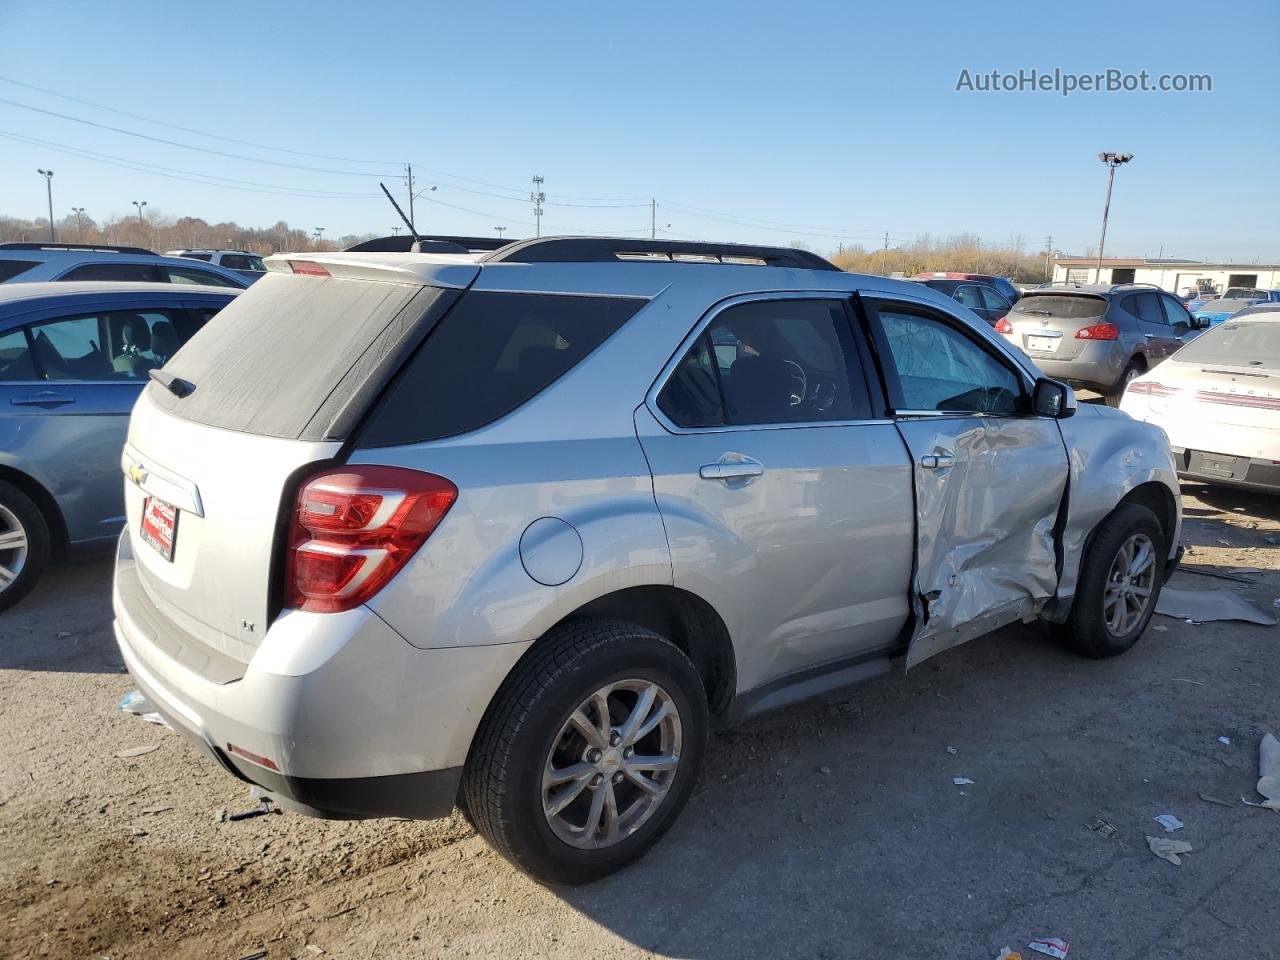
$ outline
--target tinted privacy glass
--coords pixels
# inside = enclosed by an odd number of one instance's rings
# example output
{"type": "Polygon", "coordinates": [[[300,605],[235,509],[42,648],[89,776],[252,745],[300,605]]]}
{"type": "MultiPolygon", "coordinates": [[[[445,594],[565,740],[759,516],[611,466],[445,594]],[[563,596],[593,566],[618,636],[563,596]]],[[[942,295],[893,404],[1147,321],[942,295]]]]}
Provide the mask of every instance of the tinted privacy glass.
{"type": "Polygon", "coordinates": [[[984,304],[988,309],[1002,311],[1007,311],[1010,305],[1008,300],[1000,293],[995,289],[991,287],[981,287],[980,290],[984,304]]]}
{"type": "Polygon", "coordinates": [[[1166,319],[1156,294],[1144,293],[1137,296],[1137,307],[1138,315],[1142,321],[1153,324],[1166,325],[1166,319]]]}
{"type": "Polygon", "coordinates": [[[901,389],[901,401],[894,404],[901,410],[976,412],[1011,415],[1019,412],[1021,396],[1020,380],[1006,365],[959,331],[938,320],[897,309],[890,305],[879,305],[879,315],[901,389]]]}
{"type": "Polygon", "coordinates": [[[182,284],[197,284],[221,287],[239,288],[239,285],[220,275],[197,268],[189,268],[166,266],[162,268],[168,282],[182,284]]]}
{"type": "Polygon", "coordinates": [[[960,303],[972,309],[981,309],[983,304],[980,298],[980,294],[979,290],[976,286],[968,285],[960,285],[955,290],[953,296],[960,303]]]}
{"type": "Polygon", "coordinates": [[[659,395],[658,406],[677,426],[692,427],[840,421],[870,418],[869,400],[861,378],[851,374],[855,353],[844,304],[838,301],[788,299],[740,304],[718,314],[679,365],[659,395]]]}
{"type": "Polygon", "coordinates": [[[395,380],[359,438],[362,446],[383,446],[444,438],[471,431],[494,421],[522,405],[575,366],[640,309],[646,301],[634,299],[471,291],[443,318],[395,380]]]}
{"type": "Polygon", "coordinates": [[[385,368],[435,300],[452,292],[408,284],[268,274],[219,313],[218,321],[203,328],[164,368],[196,386],[191,395],[180,399],[157,383],[147,389],[152,402],[182,418],[222,428],[281,437],[323,439],[351,426],[337,414],[321,422],[322,409],[348,413],[348,405],[385,368]]]}
{"type": "Polygon", "coordinates": [[[0,382],[29,381],[37,378],[25,333],[21,330],[0,334],[0,382]]]}
{"type": "Polygon", "coordinates": [[[1280,321],[1259,320],[1254,322],[1229,321],[1201,334],[1173,355],[1175,360],[1192,363],[1213,363],[1257,369],[1280,370],[1280,321]]]}
{"type": "Polygon", "coordinates": [[[0,282],[4,282],[13,278],[37,265],[35,261],[0,259],[0,282]]]}
{"type": "Polygon", "coordinates": [[[1028,294],[1012,306],[1012,312],[1033,317],[1048,317],[1056,319],[1091,319],[1100,317],[1106,312],[1107,302],[1103,298],[1084,296],[1063,296],[1028,294]]]}
{"type": "Polygon", "coordinates": [[[124,263],[93,263],[76,266],[58,279],[65,281],[87,281],[92,280],[123,281],[164,282],[168,279],[154,264],[124,263]]]}
{"type": "Polygon", "coordinates": [[[221,257],[220,265],[228,269],[263,272],[264,268],[261,258],[246,255],[226,254],[221,257]]]}

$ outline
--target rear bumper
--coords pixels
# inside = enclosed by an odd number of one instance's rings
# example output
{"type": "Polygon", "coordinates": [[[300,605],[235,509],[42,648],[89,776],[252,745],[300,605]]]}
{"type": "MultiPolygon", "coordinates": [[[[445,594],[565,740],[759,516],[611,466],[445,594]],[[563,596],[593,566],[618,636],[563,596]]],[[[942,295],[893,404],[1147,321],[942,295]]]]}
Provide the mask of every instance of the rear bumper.
{"type": "Polygon", "coordinates": [[[1076,388],[1105,393],[1113,392],[1123,375],[1127,358],[1117,347],[1115,341],[1085,343],[1076,357],[1066,360],[1030,355],[1035,365],[1051,378],[1063,381],[1076,388]]]}
{"type": "Polygon", "coordinates": [[[311,815],[342,819],[387,816],[427,819],[449,815],[473,734],[496,689],[527,644],[422,650],[414,647],[365,607],[341,614],[303,614],[293,610],[276,619],[238,678],[228,679],[224,661],[214,654],[205,669],[152,603],[138,575],[126,536],[118,548],[113,598],[116,638],[125,664],[142,693],[190,744],[230,773],[267,791],[285,807],[311,815]]]}
{"type": "Polygon", "coordinates": [[[1280,493],[1280,464],[1274,461],[1174,447],[1173,451],[1179,477],[1214,484],[1271,493],[1280,493]]]}

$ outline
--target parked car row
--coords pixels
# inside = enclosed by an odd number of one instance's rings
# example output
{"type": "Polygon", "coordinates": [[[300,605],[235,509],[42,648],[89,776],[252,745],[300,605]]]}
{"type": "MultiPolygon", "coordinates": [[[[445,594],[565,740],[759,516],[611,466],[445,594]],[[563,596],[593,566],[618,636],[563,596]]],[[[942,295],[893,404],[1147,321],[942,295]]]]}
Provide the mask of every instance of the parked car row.
{"type": "Polygon", "coordinates": [[[190,284],[244,289],[252,282],[248,277],[222,266],[179,257],[160,256],[143,248],[125,246],[11,242],[0,244],[0,283],[54,281],[115,281],[190,284]]]}

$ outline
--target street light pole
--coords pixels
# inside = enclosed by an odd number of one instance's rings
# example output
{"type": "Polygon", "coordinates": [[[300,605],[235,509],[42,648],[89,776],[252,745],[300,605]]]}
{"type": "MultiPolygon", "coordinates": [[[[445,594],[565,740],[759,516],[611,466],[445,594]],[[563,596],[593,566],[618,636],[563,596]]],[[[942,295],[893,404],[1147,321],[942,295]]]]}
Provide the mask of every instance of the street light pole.
{"type": "Polygon", "coordinates": [[[1109,211],[1115,172],[1118,167],[1132,160],[1132,154],[1126,153],[1104,152],[1098,154],[1098,159],[1108,166],[1108,183],[1095,271],[1094,283],[1100,283],[1100,277],[1102,266],[1109,211]]]}
{"type": "Polygon", "coordinates": [[[504,232],[507,228],[503,226],[495,226],[494,228],[498,235],[500,242],[503,240],[503,236],[504,232]]]}
{"type": "Polygon", "coordinates": [[[136,200],[131,202],[136,208],[137,206],[138,219],[140,226],[144,226],[143,213],[143,208],[148,205],[146,201],[136,201],[136,200]]]}
{"type": "Polygon", "coordinates": [[[322,240],[322,235],[325,228],[318,226],[314,228],[314,229],[315,244],[316,242],[317,249],[322,240]]]}
{"type": "Polygon", "coordinates": [[[71,212],[75,215],[76,229],[76,238],[78,242],[83,240],[83,216],[86,208],[81,207],[73,207],[71,212]]]}
{"type": "Polygon", "coordinates": [[[53,207],[51,189],[51,180],[54,172],[51,170],[39,169],[38,173],[46,178],[49,219],[49,238],[50,242],[56,241],[56,239],[53,216],[53,207]]]}

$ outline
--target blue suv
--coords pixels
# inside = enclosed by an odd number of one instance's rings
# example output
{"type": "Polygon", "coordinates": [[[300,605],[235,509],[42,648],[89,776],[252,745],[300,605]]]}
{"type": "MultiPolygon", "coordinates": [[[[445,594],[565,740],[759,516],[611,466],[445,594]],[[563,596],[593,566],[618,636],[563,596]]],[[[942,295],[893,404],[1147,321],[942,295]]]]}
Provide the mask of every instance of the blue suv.
{"type": "Polygon", "coordinates": [[[239,294],[235,289],[162,283],[101,283],[0,283],[0,611],[18,601],[35,584],[50,558],[70,547],[114,540],[125,518],[119,467],[130,412],[152,369],[160,367],[197,329],[239,294]]]}

